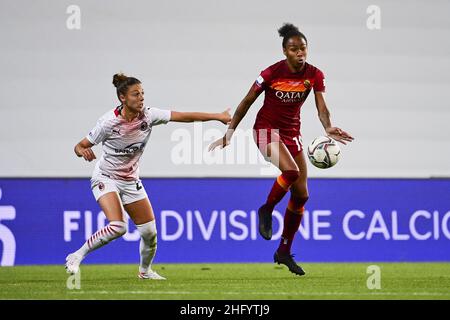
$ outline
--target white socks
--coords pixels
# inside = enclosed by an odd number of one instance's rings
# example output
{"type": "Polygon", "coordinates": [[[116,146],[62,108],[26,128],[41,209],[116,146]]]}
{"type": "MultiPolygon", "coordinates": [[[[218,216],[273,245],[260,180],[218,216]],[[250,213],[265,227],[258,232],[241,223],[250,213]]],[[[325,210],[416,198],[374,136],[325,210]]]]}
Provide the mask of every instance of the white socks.
{"type": "Polygon", "coordinates": [[[141,255],[140,263],[139,272],[143,273],[147,273],[151,269],[151,265],[156,252],[157,246],[157,232],[156,227],[155,220],[136,226],[141,235],[140,246],[140,257],[141,255]]]}
{"type": "MultiPolygon", "coordinates": [[[[111,221],[108,225],[91,235],[82,247],[74,253],[84,258],[89,253],[105,245],[113,240],[122,236],[127,232],[127,223],[120,221],[111,221]]],[[[148,273],[151,268],[151,265],[157,249],[157,233],[155,220],[136,226],[141,236],[140,245],[140,261],[139,272],[144,273],[148,273]]]]}
{"type": "Polygon", "coordinates": [[[127,232],[127,224],[122,221],[111,221],[109,224],[92,235],[89,238],[83,246],[79,250],[75,252],[78,255],[82,256],[83,258],[89,253],[101,247],[115,239],[120,237],[127,232]]]}

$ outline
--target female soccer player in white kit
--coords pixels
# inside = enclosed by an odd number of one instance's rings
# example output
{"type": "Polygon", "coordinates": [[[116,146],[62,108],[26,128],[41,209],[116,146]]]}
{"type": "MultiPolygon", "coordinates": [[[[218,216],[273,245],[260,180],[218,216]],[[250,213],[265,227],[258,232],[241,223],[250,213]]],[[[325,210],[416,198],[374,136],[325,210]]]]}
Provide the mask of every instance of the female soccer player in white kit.
{"type": "Polygon", "coordinates": [[[184,122],[218,120],[225,124],[229,123],[231,117],[228,110],[221,113],[179,112],[159,109],[152,107],[144,107],[144,92],[140,81],[133,77],[128,77],[123,74],[115,74],[113,80],[121,105],[103,115],[88,135],[75,146],[74,150],[77,156],[89,161],[96,159],[91,147],[102,142],[103,153],[96,165],[91,180],[91,187],[94,195],[110,223],[92,235],[80,249],[68,255],[66,259],[66,268],[68,273],[77,273],[81,262],[87,254],[124,235],[127,230],[126,220],[122,213],[122,206],[136,225],[141,236],[140,245],[140,263],[138,277],[142,279],[156,279],[161,280],[166,279],[152,270],[151,266],[157,247],[157,232],[155,224],[155,217],[145,189],[139,178],[139,160],[148,141],[153,126],[170,122],[184,122]]]}

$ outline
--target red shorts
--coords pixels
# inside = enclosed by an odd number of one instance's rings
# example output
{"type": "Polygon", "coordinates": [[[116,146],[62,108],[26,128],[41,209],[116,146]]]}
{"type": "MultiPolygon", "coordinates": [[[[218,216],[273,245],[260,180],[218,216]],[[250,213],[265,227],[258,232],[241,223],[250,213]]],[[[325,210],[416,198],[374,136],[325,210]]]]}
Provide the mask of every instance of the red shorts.
{"type": "Polygon", "coordinates": [[[303,146],[302,139],[301,135],[295,136],[290,136],[281,134],[279,129],[265,128],[255,128],[254,126],[253,135],[254,139],[257,146],[264,156],[266,155],[266,149],[268,144],[272,142],[282,142],[287,148],[292,157],[294,158],[303,151],[303,146]]]}

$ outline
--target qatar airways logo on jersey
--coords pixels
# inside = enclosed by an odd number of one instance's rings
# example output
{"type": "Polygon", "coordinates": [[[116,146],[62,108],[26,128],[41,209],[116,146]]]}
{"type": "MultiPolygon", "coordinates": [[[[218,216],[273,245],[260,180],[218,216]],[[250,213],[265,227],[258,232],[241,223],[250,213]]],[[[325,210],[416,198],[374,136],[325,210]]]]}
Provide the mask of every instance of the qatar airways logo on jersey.
{"type": "Polygon", "coordinates": [[[304,101],[308,95],[309,93],[309,89],[308,91],[302,92],[292,92],[276,91],[275,95],[284,103],[299,103],[304,101]]]}
{"type": "Polygon", "coordinates": [[[275,94],[282,102],[287,103],[299,103],[304,101],[307,97],[309,93],[312,86],[310,81],[307,79],[303,81],[287,81],[289,82],[281,81],[277,82],[272,85],[275,90],[276,90],[275,94]]]}
{"type": "Polygon", "coordinates": [[[124,154],[132,154],[136,152],[144,149],[146,144],[143,142],[138,142],[140,143],[135,143],[126,147],[122,149],[114,149],[115,153],[124,154]]]}

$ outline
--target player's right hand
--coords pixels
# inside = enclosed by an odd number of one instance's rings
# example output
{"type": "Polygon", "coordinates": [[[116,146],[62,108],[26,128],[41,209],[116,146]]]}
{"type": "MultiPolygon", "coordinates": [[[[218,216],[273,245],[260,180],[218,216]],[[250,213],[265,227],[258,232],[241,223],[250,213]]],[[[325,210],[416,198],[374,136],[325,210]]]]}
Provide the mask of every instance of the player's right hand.
{"type": "Polygon", "coordinates": [[[81,150],[81,155],[86,161],[90,162],[95,159],[96,159],[96,157],[94,153],[91,148],[85,148],[81,150]]]}
{"type": "Polygon", "coordinates": [[[221,149],[225,148],[226,146],[230,144],[230,141],[225,136],[221,138],[210,144],[208,151],[213,151],[215,148],[220,146],[221,149]]]}

